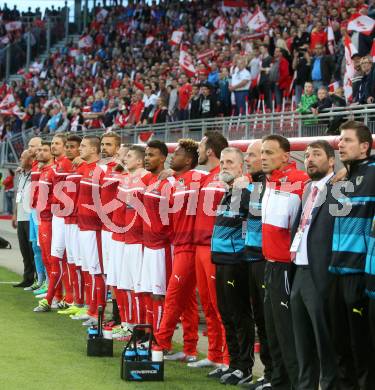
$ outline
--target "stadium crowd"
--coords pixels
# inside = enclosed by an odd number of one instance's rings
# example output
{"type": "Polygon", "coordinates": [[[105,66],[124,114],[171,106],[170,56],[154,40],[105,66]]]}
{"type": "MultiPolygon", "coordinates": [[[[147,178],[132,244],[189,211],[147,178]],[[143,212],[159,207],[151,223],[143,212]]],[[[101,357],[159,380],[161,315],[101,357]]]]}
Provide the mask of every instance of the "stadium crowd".
{"type": "Polygon", "coordinates": [[[53,310],[89,326],[98,324],[98,306],[106,306],[107,287],[113,289],[113,307],[118,309],[119,321],[107,318],[107,326],[111,326],[114,339],[127,340],[135,323],[153,324],[156,343],[152,348],[164,352],[164,360],[181,360],[193,368],[212,367],[208,376],[228,385],[240,385],[253,389],[375,389],[375,256],[374,203],[375,163],[371,152],[373,140],[370,130],[361,122],[349,121],[340,126],[339,157],[345,168],[335,173],[335,153],[331,145],[323,140],[315,140],[307,146],[304,155],[305,170],[299,170],[291,157],[289,140],[279,135],[272,135],[250,142],[245,155],[218,132],[208,132],[199,143],[189,139],[179,139],[167,165],[168,146],[159,140],[150,140],[145,147],[138,145],[122,145],[118,133],[108,131],[99,138],[91,134],[81,138],[75,134],[56,133],[50,142],[34,136],[22,154],[16,189],[16,212],[13,222],[17,229],[25,269],[23,281],[16,286],[33,292],[40,301],[34,309],[35,315],[53,310]],[[196,289],[199,294],[207,325],[208,358],[197,360],[198,318],[196,289]],[[253,381],[255,331],[260,339],[260,358],[264,366],[264,377],[253,381]],[[183,352],[173,353],[171,342],[176,325],[181,320],[183,332],[183,352]]]}
{"type": "Polygon", "coordinates": [[[328,107],[373,103],[375,98],[374,37],[374,1],[367,4],[362,0],[329,1],[299,0],[275,0],[258,4],[251,1],[230,2],[244,7],[226,7],[224,3],[204,0],[195,2],[174,1],[154,2],[150,5],[143,2],[129,2],[128,6],[104,7],[98,6],[92,11],[91,21],[77,43],[71,42],[56,53],[52,53],[42,64],[37,57],[22,81],[0,88],[0,98],[11,92],[22,114],[4,116],[1,122],[3,138],[31,127],[40,132],[71,131],[94,128],[122,129],[132,125],[149,124],[180,120],[297,109],[301,114],[318,113],[328,107]]]}

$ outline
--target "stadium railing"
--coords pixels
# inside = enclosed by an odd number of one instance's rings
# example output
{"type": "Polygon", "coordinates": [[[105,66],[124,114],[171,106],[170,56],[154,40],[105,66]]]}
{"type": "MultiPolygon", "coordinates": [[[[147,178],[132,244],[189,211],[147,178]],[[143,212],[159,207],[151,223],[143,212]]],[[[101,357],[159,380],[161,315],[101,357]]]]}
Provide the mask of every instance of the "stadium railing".
{"type": "MultiPolygon", "coordinates": [[[[130,126],[123,129],[112,129],[120,134],[123,143],[144,143],[151,135],[155,139],[159,139],[169,143],[175,142],[181,138],[190,138],[199,141],[205,132],[212,130],[221,131],[228,140],[235,141],[258,139],[268,134],[278,134],[289,138],[296,137],[315,137],[328,135],[327,130],[333,123],[338,127],[341,122],[351,119],[363,122],[370,128],[371,132],[375,135],[375,104],[371,105],[353,106],[331,109],[316,116],[311,114],[303,115],[293,112],[272,113],[233,117],[220,117],[201,120],[192,120],[177,122],[168,122],[163,124],[139,126],[130,126]]],[[[40,135],[44,138],[52,138],[53,133],[39,134],[33,129],[29,129],[4,140],[0,145],[0,167],[13,167],[18,163],[20,155],[25,148],[30,138],[36,135],[40,135]]],[[[78,135],[102,135],[105,130],[101,129],[88,129],[74,133],[78,135]]]]}

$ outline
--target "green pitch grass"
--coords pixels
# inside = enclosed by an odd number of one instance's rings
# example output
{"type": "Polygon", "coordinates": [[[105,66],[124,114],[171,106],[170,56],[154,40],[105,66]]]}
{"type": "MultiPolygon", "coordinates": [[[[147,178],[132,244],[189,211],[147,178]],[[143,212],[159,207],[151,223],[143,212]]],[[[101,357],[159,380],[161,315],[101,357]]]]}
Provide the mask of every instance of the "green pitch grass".
{"type": "Polygon", "coordinates": [[[32,309],[36,306],[37,301],[30,292],[23,291],[3,282],[16,281],[20,279],[18,275],[0,267],[0,353],[0,388],[7,390],[52,390],[92,390],[101,389],[106,390],[129,389],[146,390],[161,389],[175,390],[182,389],[223,389],[222,385],[213,380],[206,378],[206,374],[209,370],[196,370],[187,368],[185,364],[166,362],[165,367],[165,382],[131,383],[120,380],[120,357],[123,343],[115,341],[114,358],[95,358],[86,356],[86,328],[82,326],[80,321],[75,321],[52,312],[42,313],[33,313],[32,309]]]}

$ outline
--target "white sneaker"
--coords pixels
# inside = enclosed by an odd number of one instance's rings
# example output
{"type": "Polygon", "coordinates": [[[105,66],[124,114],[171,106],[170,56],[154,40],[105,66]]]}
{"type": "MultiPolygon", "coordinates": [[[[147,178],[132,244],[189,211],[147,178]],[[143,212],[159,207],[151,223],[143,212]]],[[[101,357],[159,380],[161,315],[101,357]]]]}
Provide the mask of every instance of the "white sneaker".
{"type": "Polygon", "coordinates": [[[98,324],[98,320],[94,317],[89,317],[86,321],[81,324],[84,326],[97,326],[98,324]]]}
{"type": "Polygon", "coordinates": [[[59,305],[59,301],[54,298],[53,299],[51,305],[51,309],[57,309],[59,308],[58,303],[59,305]]]}
{"type": "Polygon", "coordinates": [[[43,299],[47,297],[47,293],[43,293],[43,294],[36,295],[35,298],[39,299],[43,299]]]}
{"type": "Polygon", "coordinates": [[[70,318],[74,320],[88,320],[90,317],[87,312],[88,311],[81,311],[83,312],[79,312],[75,315],[70,315],[70,318]]]}
{"type": "Polygon", "coordinates": [[[184,352],[178,352],[174,353],[168,354],[164,356],[164,360],[169,361],[177,361],[192,362],[196,362],[197,358],[197,356],[190,355],[186,355],[184,352]]]}
{"type": "Polygon", "coordinates": [[[220,363],[216,363],[212,361],[207,358],[205,358],[194,362],[188,363],[187,366],[191,368],[203,368],[214,367],[218,367],[222,365],[220,363]]]}

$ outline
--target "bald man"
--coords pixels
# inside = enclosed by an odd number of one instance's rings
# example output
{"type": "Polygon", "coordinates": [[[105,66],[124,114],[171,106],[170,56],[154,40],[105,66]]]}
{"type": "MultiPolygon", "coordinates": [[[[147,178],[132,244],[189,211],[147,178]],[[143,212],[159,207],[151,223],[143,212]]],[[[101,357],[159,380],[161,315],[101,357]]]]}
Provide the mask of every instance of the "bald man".
{"type": "Polygon", "coordinates": [[[33,250],[32,245],[29,239],[30,200],[31,182],[31,170],[33,158],[31,154],[26,150],[21,154],[20,161],[20,167],[21,169],[17,175],[16,182],[16,205],[12,220],[12,226],[17,229],[17,234],[24,265],[23,280],[14,286],[15,287],[27,288],[33,285],[35,271],[33,250]]]}
{"type": "Polygon", "coordinates": [[[25,288],[28,290],[35,290],[34,292],[38,294],[44,294],[47,290],[47,274],[42,260],[41,251],[38,240],[38,222],[36,210],[33,207],[33,203],[35,204],[36,199],[33,199],[34,197],[36,187],[35,183],[38,183],[40,174],[38,162],[36,159],[36,155],[38,150],[41,146],[42,139],[39,137],[34,137],[29,140],[28,149],[27,149],[32,159],[31,176],[31,185],[30,204],[31,208],[29,228],[30,226],[29,236],[30,242],[31,240],[34,256],[34,260],[37,277],[37,281],[32,286],[25,288]]]}
{"type": "Polygon", "coordinates": [[[252,333],[253,342],[255,338],[254,322],[256,326],[260,343],[260,358],[264,366],[264,377],[247,387],[253,389],[262,389],[271,388],[272,361],[269,352],[265,328],[264,313],[264,276],[265,260],[262,253],[262,229],[261,212],[262,202],[265,186],[265,176],[262,171],[261,158],[261,152],[262,140],[257,140],[249,145],[244,159],[247,172],[251,177],[251,182],[247,188],[250,192],[250,197],[249,212],[247,220],[247,228],[245,240],[246,250],[246,258],[248,265],[249,291],[253,314],[252,333]]]}

